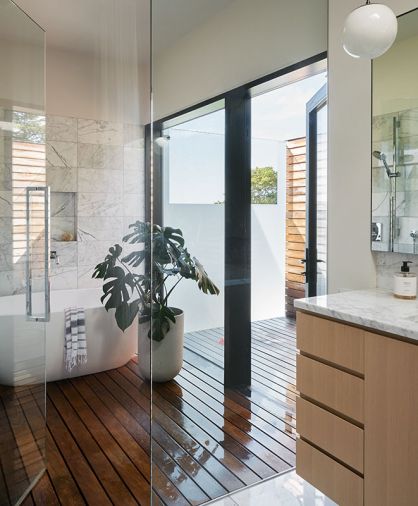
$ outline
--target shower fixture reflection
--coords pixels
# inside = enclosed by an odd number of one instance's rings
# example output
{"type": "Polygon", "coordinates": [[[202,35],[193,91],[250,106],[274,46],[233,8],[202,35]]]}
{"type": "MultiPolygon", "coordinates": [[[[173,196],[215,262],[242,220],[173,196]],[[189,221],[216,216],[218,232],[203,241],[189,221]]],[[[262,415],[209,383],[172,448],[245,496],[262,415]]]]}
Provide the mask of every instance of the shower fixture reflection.
{"type": "Polygon", "coordinates": [[[395,178],[400,176],[400,173],[397,171],[392,172],[387,162],[387,158],[385,154],[379,151],[373,151],[373,156],[382,162],[385,168],[388,177],[391,178],[395,177],[395,178]]]}
{"type": "Polygon", "coordinates": [[[400,172],[396,170],[397,153],[398,149],[397,138],[397,130],[398,124],[394,120],[394,150],[395,154],[393,158],[393,169],[392,171],[387,162],[387,156],[382,152],[377,150],[373,151],[373,156],[377,159],[382,162],[389,180],[389,251],[394,251],[394,247],[396,236],[396,214],[397,204],[396,200],[397,190],[396,179],[401,176],[400,172]]]}

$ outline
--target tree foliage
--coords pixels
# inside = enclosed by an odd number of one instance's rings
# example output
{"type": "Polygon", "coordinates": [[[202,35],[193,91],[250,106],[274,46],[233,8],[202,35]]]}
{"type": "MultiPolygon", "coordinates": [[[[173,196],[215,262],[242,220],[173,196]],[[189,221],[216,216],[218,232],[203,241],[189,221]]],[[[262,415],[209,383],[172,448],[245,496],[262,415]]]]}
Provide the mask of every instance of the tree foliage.
{"type": "Polygon", "coordinates": [[[251,171],[251,204],[277,204],[277,188],[278,180],[277,173],[270,165],[265,167],[257,167],[251,171]]]}

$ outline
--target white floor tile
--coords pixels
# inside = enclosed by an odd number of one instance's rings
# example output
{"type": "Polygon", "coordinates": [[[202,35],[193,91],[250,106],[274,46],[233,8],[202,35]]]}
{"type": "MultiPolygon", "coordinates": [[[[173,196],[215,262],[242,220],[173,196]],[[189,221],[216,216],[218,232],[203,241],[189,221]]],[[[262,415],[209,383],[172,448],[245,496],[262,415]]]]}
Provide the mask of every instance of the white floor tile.
{"type": "Polygon", "coordinates": [[[304,480],[297,475],[295,471],[292,471],[232,494],[226,498],[210,504],[214,506],[336,506],[334,502],[329,499],[304,480]],[[224,502],[230,498],[233,502],[224,502]]]}

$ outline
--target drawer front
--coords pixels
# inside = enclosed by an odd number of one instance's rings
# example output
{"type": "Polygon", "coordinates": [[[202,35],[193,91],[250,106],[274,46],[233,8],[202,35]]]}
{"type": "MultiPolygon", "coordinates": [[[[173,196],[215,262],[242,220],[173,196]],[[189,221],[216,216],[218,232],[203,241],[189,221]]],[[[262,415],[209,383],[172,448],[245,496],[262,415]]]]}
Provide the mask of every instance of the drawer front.
{"type": "Polygon", "coordinates": [[[365,331],[341,323],[310,315],[299,311],[297,314],[297,347],[302,352],[319,358],[361,374],[364,374],[364,353],[365,331]]]}
{"type": "Polygon", "coordinates": [[[363,479],[351,471],[302,440],[298,438],[296,449],[296,468],[297,474],[310,483],[340,506],[363,506],[363,479]]]}
{"type": "Polygon", "coordinates": [[[296,428],[300,436],[312,443],[359,472],[363,474],[364,438],[364,430],[327,411],[304,399],[298,397],[296,405],[296,428]]]}
{"type": "Polygon", "coordinates": [[[310,398],[339,413],[360,423],[364,423],[364,380],[345,372],[339,370],[299,354],[297,357],[297,389],[302,395],[310,398]]]}

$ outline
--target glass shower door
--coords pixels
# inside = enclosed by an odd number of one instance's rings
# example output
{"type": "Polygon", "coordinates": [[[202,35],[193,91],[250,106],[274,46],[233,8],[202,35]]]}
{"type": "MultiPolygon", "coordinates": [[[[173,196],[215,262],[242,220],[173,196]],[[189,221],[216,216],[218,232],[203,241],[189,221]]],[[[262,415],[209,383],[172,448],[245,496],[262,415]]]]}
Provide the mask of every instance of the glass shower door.
{"type": "Polygon", "coordinates": [[[44,91],[44,32],[11,1],[0,0],[0,66],[2,70],[0,80],[0,506],[19,504],[45,470],[45,322],[49,317],[49,282],[48,278],[49,258],[49,222],[48,189],[46,185],[44,91]]]}

